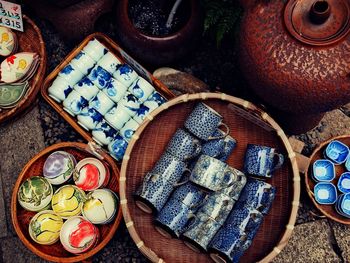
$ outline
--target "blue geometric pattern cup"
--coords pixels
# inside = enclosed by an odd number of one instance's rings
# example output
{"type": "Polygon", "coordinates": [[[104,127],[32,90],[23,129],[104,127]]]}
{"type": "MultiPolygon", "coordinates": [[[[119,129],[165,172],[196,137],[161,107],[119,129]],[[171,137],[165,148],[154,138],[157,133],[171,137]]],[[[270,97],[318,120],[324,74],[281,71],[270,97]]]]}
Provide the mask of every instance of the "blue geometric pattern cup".
{"type": "Polygon", "coordinates": [[[228,196],[234,200],[238,200],[243,188],[245,187],[247,180],[245,174],[240,171],[239,170],[229,166],[228,165],[226,169],[230,170],[234,177],[233,181],[231,185],[215,193],[223,194],[228,196]]]}
{"type": "Polygon", "coordinates": [[[275,149],[270,147],[251,144],[248,144],[245,156],[244,167],[244,172],[248,174],[263,177],[271,178],[274,171],[280,168],[283,164],[284,158],[282,154],[276,153],[275,149]]]}
{"type": "Polygon", "coordinates": [[[219,129],[217,129],[212,135],[212,137],[217,138],[219,139],[213,139],[203,143],[202,149],[202,153],[218,159],[224,162],[226,161],[236,146],[236,140],[231,137],[231,136],[227,135],[223,138],[219,138],[222,136],[225,136],[225,132],[219,129]]]}
{"type": "Polygon", "coordinates": [[[228,224],[237,229],[241,232],[245,232],[256,231],[259,227],[262,222],[263,218],[263,214],[257,210],[249,206],[247,206],[241,203],[243,205],[238,207],[235,206],[235,207],[230,214],[225,223],[226,225],[228,224]]]}
{"type": "Polygon", "coordinates": [[[208,192],[191,183],[192,182],[188,182],[184,184],[180,183],[179,182],[180,186],[176,187],[171,197],[172,199],[177,200],[182,203],[188,206],[193,208],[198,207],[200,207],[206,199],[205,199],[208,194],[208,192]]]}
{"type": "Polygon", "coordinates": [[[86,107],[81,111],[77,117],[78,121],[78,122],[84,129],[88,130],[88,131],[93,129],[102,121],[103,117],[100,113],[93,108],[86,107]]]}

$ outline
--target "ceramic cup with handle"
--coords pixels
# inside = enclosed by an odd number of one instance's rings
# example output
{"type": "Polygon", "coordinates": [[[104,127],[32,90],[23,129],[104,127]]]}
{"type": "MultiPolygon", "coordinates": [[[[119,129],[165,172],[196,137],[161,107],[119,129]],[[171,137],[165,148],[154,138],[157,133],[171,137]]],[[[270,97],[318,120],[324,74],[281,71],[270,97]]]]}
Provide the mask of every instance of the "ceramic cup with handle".
{"type": "Polygon", "coordinates": [[[236,146],[236,140],[229,135],[225,136],[225,132],[220,129],[216,129],[212,135],[212,137],[218,137],[218,139],[215,139],[207,141],[202,145],[202,153],[218,159],[222,161],[226,161],[236,146]],[[226,137],[221,138],[219,137],[224,136],[226,137]]]}

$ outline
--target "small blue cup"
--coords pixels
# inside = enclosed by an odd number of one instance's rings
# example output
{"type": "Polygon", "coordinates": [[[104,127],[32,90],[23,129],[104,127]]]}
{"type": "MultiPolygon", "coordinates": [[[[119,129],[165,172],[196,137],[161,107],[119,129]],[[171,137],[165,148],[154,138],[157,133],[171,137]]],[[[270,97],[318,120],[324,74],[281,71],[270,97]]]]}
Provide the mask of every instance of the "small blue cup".
{"type": "Polygon", "coordinates": [[[349,150],[348,146],[339,141],[335,140],[332,140],[328,145],[325,150],[325,156],[330,159],[330,160],[336,164],[340,164],[344,163],[347,159],[349,155],[349,150]]]}
{"type": "Polygon", "coordinates": [[[128,143],[129,142],[125,141],[119,134],[115,136],[112,142],[108,144],[108,149],[112,156],[113,157],[118,161],[120,161],[122,160],[128,145],[128,143]]]}
{"type": "Polygon", "coordinates": [[[346,170],[350,172],[350,155],[349,155],[345,164],[345,166],[346,170]]]}
{"type": "Polygon", "coordinates": [[[72,86],[74,86],[79,80],[83,78],[84,74],[73,65],[71,63],[67,65],[57,74],[64,79],[72,86]]]}
{"type": "Polygon", "coordinates": [[[313,165],[313,172],[312,176],[315,181],[319,181],[328,182],[332,181],[335,177],[335,169],[334,165],[330,160],[324,159],[318,159],[320,160],[316,160],[313,165]]]}
{"type": "Polygon", "coordinates": [[[341,194],[338,199],[336,205],[336,211],[341,215],[347,218],[350,218],[350,193],[346,193],[348,194],[341,194]]]}
{"type": "Polygon", "coordinates": [[[189,182],[186,183],[181,185],[175,188],[174,192],[172,194],[171,198],[179,201],[188,206],[193,208],[195,207],[199,207],[205,200],[206,195],[207,196],[208,192],[189,182]]]}
{"type": "Polygon", "coordinates": [[[129,88],[129,91],[138,98],[140,102],[143,102],[147,100],[147,99],[155,90],[154,88],[148,81],[141,77],[139,77],[133,82],[129,88]]]}
{"type": "Polygon", "coordinates": [[[124,106],[129,115],[132,117],[136,115],[138,110],[139,110],[141,104],[139,100],[134,95],[129,92],[126,92],[123,97],[119,102],[118,108],[120,105],[124,106]]]}
{"type": "Polygon", "coordinates": [[[350,192],[350,172],[346,172],[342,174],[338,180],[337,186],[340,192],[345,193],[345,194],[350,192]]]}
{"type": "Polygon", "coordinates": [[[234,176],[234,179],[230,186],[219,191],[217,193],[226,195],[233,199],[237,201],[239,198],[242,191],[246,184],[247,180],[246,176],[240,171],[239,170],[229,166],[228,165],[226,169],[229,169],[234,176]]]}
{"type": "Polygon", "coordinates": [[[256,231],[256,230],[261,224],[263,220],[263,214],[256,209],[253,208],[247,205],[241,203],[237,203],[238,205],[239,206],[236,205],[228,217],[225,223],[225,224],[229,224],[233,227],[237,228],[238,229],[242,232],[246,232],[247,233],[252,231],[256,231]]]}
{"type": "Polygon", "coordinates": [[[168,101],[159,93],[160,92],[155,91],[146,99],[145,103],[149,104],[149,105],[153,104],[157,107],[158,107],[168,101]]]}
{"type": "Polygon", "coordinates": [[[337,200],[337,190],[335,186],[331,183],[325,182],[319,182],[321,183],[317,183],[314,187],[314,194],[316,202],[320,204],[334,204],[337,200]]]}
{"type": "Polygon", "coordinates": [[[88,77],[100,90],[105,89],[110,81],[111,77],[111,74],[101,67],[97,65],[91,70],[91,71],[88,77]]]}
{"type": "Polygon", "coordinates": [[[140,124],[143,122],[143,121],[151,111],[150,108],[143,104],[139,106],[141,107],[137,110],[137,111],[134,117],[133,118],[134,120],[140,124]]]}
{"type": "Polygon", "coordinates": [[[80,94],[87,100],[91,100],[99,91],[99,89],[86,77],[85,77],[79,81],[74,87],[74,91],[75,90],[80,94]]]}

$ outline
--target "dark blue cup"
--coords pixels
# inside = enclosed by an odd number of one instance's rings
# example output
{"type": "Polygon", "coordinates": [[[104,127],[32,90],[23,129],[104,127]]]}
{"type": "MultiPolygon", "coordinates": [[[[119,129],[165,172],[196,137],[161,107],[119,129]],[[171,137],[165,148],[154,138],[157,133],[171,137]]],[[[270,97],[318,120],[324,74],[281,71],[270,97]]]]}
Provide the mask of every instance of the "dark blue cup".
{"type": "Polygon", "coordinates": [[[193,208],[198,207],[204,203],[208,194],[208,192],[190,182],[186,182],[186,183],[179,186],[175,188],[174,192],[172,193],[171,198],[179,201],[188,206],[193,208]]]}
{"type": "Polygon", "coordinates": [[[222,161],[226,161],[236,146],[236,140],[234,139],[230,136],[225,134],[225,132],[219,129],[216,129],[214,133],[213,132],[212,137],[216,137],[219,139],[215,139],[207,141],[202,145],[202,153],[209,156],[216,158],[222,161]],[[225,136],[226,137],[221,138],[221,136],[225,136]]]}

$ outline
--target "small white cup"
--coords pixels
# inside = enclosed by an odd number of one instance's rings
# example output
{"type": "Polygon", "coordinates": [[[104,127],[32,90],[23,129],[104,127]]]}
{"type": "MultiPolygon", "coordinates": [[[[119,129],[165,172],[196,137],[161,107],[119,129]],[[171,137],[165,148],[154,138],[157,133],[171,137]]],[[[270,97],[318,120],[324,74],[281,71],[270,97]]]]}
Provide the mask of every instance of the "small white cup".
{"type": "Polygon", "coordinates": [[[117,107],[113,107],[104,117],[105,119],[108,123],[110,125],[115,129],[119,130],[123,127],[126,122],[128,122],[131,117],[128,113],[128,111],[123,105],[119,104],[118,105],[117,107]]]}
{"type": "Polygon", "coordinates": [[[111,74],[112,74],[117,70],[117,66],[122,64],[122,63],[113,53],[109,52],[107,52],[98,62],[97,64],[103,68],[111,74]]]}
{"type": "Polygon", "coordinates": [[[64,67],[59,73],[59,77],[60,76],[66,80],[70,85],[74,86],[77,82],[83,78],[84,74],[73,65],[70,63],[64,67]]]}
{"type": "Polygon", "coordinates": [[[103,119],[103,117],[96,109],[87,107],[83,109],[82,110],[78,116],[77,115],[78,122],[82,127],[88,131],[94,129],[103,119]]]}
{"type": "Polygon", "coordinates": [[[123,157],[128,145],[128,142],[125,140],[118,134],[110,144],[108,144],[108,149],[110,153],[117,161],[121,161],[123,158],[123,157]]]}
{"type": "Polygon", "coordinates": [[[99,144],[102,146],[104,145],[108,145],[115,137],[118,133],[115,129],[108,124],[106,120],[103,119],[92,131],[92,135],[94,140],[99,144]]]}
{"type": "Polygon", "coordinates": [[[155,90],[153,86],[147,81],[144,78],[140,77],[134,81],[129,88],[129,91],[138,98],[141,103],[142,103],[147,100],[147,99],[155,90]]]}
{"type": "Polygon", "coordinates": [[[64,110],[68,112],[70,115],[75,116],[75,115],[80,113],[84,107],[85,108],[88,104],[88,101],[77,92],[74,89],[63,102],[63,106],[64,110]]]}
{"type": "Polygon", "coordinates": [[[135,132],[139,126],[140,124],[135,121],[135,120],[131,118],[124,126],[120,131],[120,135],[128,142],[131,140],[132,136],[135,132]]]}
{"type": "Polygon", "coordinates": [[[102,56],[108,52],[107,48],[100,42],[96,39],[94,39],[90,41],[89,42],[83,49],[83,51],[87,53],[93,60],[97,62],[102,56]]]}
{"type": "Polygon", "coordinates": [[[85,75],[87,75],[91,70],[94,66],[95,62],[90,56],[83,51],[80,51],[71,62],[71,64],[79,70],[85,75]]]}
{"type": "Polygon", "coordinates": [[[113,78],[111,78],[107,86],[103,91],[108,97],[116,103],[117,103],[122,99],[125,94],[127,90],[127,87],[117,80],[113,78]]]}
{"type": "Polygon", "coordinates": [[[114,77],[121,82],[127,87],[128,87],[137,79],[138,75],[134,70],[133,68],[126,64],[123,64],[123,65],[119,67],[115,73],[113,74],[113,78],[114,77]]]}
{"type": "Polygon", "coordinates": [[[114,106],[114,102],[104,93],[105,92],[99,91],[95,97],[91,99],[91,100],[89,103],[89,107],[91,107],[97,110],[100,114],[104,115],[114,106]]]}
{"type": "Polygon", "coordinates": [[[88,77],[99,89],[103,89],[106,88],[111,78],[111,74],[104,69],[98,65],[96,65],[91,71],[88,76],[88,77]]]}
{"type": "Polygon", "coordinates": [[[138,110],[137,111],[135,116],[133,116],[133,119],[140,124],[141,124],[146,117],[152,110],[148,107],[143,104],[142,104],[138,110]]]}
{"type": "Polygon", "coordinates": [[[98,86],[97,88],[87,77],[84,77],[83,79],[79,81],[75,86],[74,84],[74,90],[76,91],[89,101],[90,100],[99,92],[98,86]]]}
{"type": "Polygon", "coordinates": [[[58,75],[51,85],[48,90],[49,94],[49,96],[59,103],[66,99],[69,94],[73,89],[73,87],[63,78],[59,76],[58,75]]]}
{"type": "Polygon", "coordinates": [[[124,96],[120,101],[119,104],[122,104],[127,109],[129,114],[131,117],[135,116],[137,112],[140,107],[141,103],[140,102],[134,95],[129,92],[126,92],[124,96]]]}

